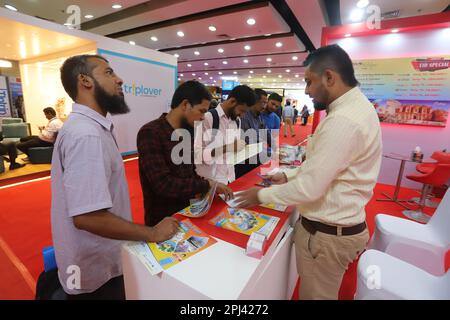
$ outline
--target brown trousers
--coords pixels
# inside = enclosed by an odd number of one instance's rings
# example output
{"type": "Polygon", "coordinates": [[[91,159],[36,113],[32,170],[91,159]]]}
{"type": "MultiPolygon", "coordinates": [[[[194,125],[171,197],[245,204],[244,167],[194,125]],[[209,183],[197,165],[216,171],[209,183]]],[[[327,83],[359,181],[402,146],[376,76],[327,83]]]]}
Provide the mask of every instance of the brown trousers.
{"type": "Polygon", "coordinates": [[[287,136],[287,129],[289,126],[289,129],[292,137],[293,135],[294,137],[295,133],[293,126],[293,122],[292,118],[285,118],[284,121],[285,122],[284,129],[284,135],[287,136]]]}
{"type": "Polygon", "coordinates": [[[345,236],[330,235],[318,231],[313,235],[308,232],[301,224],[300,219],[296,224],[294,233],[296,256],[297,268],[300,278],[299,299],[304,300],[313,300],[317,299],[330,300],[337,300],[342,279],[344,274],[347,269],[349,264],[357,258],[360,253],[364,250],[369,239],[369,233],[367,229],[357,235],[345,236]]]}

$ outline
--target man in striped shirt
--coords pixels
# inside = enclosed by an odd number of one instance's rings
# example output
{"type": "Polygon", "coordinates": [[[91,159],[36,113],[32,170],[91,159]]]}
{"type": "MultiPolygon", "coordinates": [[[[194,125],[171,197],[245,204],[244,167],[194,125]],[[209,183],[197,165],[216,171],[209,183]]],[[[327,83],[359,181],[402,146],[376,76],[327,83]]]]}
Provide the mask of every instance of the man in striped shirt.
{"type": "Polygon", "coordinates": [[[297,267],[301,280],[299,299],[337,299],[342,278],[348,266],[364,250],[369,237],[365,221],[365,207],[372,196],[380,169],[382,152],[381,129],[375,109],[358,87],[352,63],[347,53],[336,45],[321,48],[310,54],[304,63],[306,87],[305,92],[313,98],[316,110],[327,110],[327,116],[320,124],[308,144],[306,160],[299,169],[269,177],[275,186],[263,189],[252,188],[239,195],[236,200],[243,208],[262,203],[276,203],[284,205],[296,205],[302,217],[295,226],[295,242],[297,267]]]}

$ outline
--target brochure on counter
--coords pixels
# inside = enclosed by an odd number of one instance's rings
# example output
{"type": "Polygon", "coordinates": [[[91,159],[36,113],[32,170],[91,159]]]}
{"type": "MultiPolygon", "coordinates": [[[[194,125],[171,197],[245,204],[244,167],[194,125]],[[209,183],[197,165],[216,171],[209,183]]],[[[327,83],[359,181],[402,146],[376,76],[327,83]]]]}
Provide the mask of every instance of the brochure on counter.
{"type": "Polygon", "coordinates": [[[217,184],[216,182],[212,187],[202,198],[198,199],[190,199],[190,206],[178,212],[178,214],[186,216],[192,218],[197,218],[202,217],[207,214],[211,206],[215,195],[217,184]]]}
{"type": "Polygon", "coordinates": [[[255,231],[269,238],[273,230],[274,230],[280,219],[277,217],[245,209],[227,208],[208,222],[216,226],[247,235],[251,235],[255,231]]]}
{"type": "Polygon", "coordinates": [[[180,222],[179,230],[171,239],[161,242],[156,243],[150,242],[135,242],[127,244],[127,248],[135,255],[136,255],[149,271],[153,275],[157,274],[202,251],[217,242],[216,240],[205,233],[192,223],[188,218],[180,222]]]}
{"type": "MultiPolygon", "coordinates": [[[[259,205],[259,206],[274,210],[279,211],[284,213],[287,208],[287,206],[278,204],[270,203],[268,204],[263,204],[259,205]]],[[[233,199],[226,201],[224,195],[222,194],[220,195],[219,195],[226,203],[229,207],[233,208],[237,208],[238,207],[238,203],[233,199]]],[[[234,195],[235,197],[239,195],[240,194],[239,190],[238,192],[235,192],[234,195]]]]}

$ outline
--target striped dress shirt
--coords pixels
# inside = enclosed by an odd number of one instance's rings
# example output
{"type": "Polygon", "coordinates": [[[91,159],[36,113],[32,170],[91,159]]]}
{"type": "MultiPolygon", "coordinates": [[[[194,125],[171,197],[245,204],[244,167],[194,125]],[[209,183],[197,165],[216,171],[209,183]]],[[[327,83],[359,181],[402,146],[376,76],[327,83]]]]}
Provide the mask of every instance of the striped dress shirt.
{"type": "Polygon", "coordinates": [[[344,94],[330,104],[328,108],[328,115],[320,124],[309,142],[307,149],[307,158],[300,168],[287,172],[288,183],[264,189],[258,192],[258,198],[263,203],[277,203],[287,205],[297,205],[301,215],[309,219],[332,225],[345,226],[352,226],[365,221],[365,207],[372,196],[381,165],[382,148],[380,124],[375,109],[357,86],[344,94]]]}

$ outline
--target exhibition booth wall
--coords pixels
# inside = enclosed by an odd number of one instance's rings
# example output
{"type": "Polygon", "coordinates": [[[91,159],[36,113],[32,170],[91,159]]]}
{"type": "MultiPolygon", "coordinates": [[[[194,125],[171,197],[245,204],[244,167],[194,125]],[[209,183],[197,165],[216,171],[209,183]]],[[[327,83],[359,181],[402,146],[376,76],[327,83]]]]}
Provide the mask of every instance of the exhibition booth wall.
{"type": "Polygon", "coordinates": [[[168,110],[173,93],[177,85],[177,59],[173,56],[149,49],[75,29],[70,29],[64,26],[8,10],[0,8],[0,47],[5,48],[5,58],[19,62],[23,88],[26,118],[33,134],[37,134],[37,127],[45,124],[46,120],[42,111],[46,107],[51,106],[57,108],[58,115],[63,119],[71,112],[72,101],[65,92],[60,82],[59,69],[65,59],[75,54],[100,54],[108,60],[118,76],[122,78],[124,83],[124,94],[131,111],[127,115],[112,116],[115,131],[120,151],[124,154],[131,154],[136,152],[136,139],[137,133],[141,126],[150,121],[155,119],[168,110]]]}

